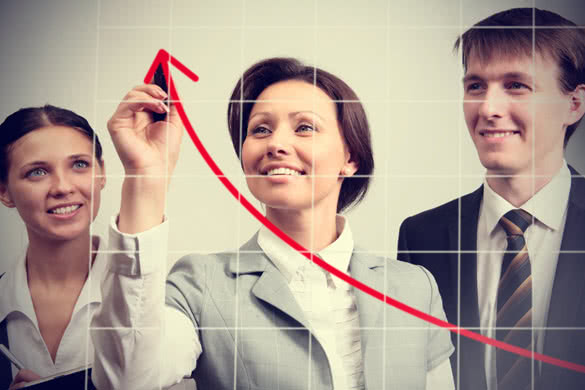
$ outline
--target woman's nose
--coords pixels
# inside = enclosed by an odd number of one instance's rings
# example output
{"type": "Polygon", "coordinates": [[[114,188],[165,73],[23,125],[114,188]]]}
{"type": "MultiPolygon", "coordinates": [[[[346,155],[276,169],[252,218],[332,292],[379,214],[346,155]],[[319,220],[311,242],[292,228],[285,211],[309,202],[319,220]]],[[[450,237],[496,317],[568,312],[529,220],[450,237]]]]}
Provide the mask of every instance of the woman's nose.
{"type": "Polygon", "coordinates": [[[285,129],[278,129],[272,133],[268,140],[267,147],[267,155],[270,157],[286,156],[286,155],[290,154],[291,148],[291,142],[290,138],[286,133],[285,129]]]}
{"type": "Polygon", "coordinates": [[[68,195],[74,191],[74,186],[72,182],[70,177],[66,173],[58,172],[53,172],[50,193],[51,196],[58,197],[68,195]]]}

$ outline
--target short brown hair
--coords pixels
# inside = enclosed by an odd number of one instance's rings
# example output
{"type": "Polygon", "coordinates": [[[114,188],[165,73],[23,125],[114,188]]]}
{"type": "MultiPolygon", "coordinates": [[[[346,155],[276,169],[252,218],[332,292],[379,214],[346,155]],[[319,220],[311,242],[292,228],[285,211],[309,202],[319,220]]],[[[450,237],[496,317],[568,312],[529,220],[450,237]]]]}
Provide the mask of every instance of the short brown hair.
{"type": "MultiPolygon", "coordinates": [[[[462,48],[462,62],[466,70],[470,57],[476,57],[482,62],[488,62],[493,56],[532,56],[533,43],[536,51],[543,55],[547,55],[555,61],[559,68],[559,87],[565,94],[574,91],[577,86],[585,83],[585,29],[577,28],[576,24],[555,13],[535,8],[516,8],[497,13],[477,23],[456,40],[454,50],[462,48]]],[[[571,136],[579,125],[580,120],[567,128],[564,142],[565,146],[571,136]]]]}
{"type": "Polygon", "coordinates": [[[305,65],[295,58],[271,58],[258,62],[247,69],[233,90],[227,112],[228,126],[235,151],[240,159],[241,146],[247,135],[246,129],[248,124],[249,116],[256,99],[267,87],[278,82],[290,80],[298,80],[313,84],[320,88],[335,102],[338,122],[353,159],[359,166],[354,178],[343,181],[337,205],[337,212],[341,211],[353,204],[359,203],[366,194],[370,178],[374,165],[368,121],[365,111],[355,92],[343,81],[337,77],[319,68],[305,65]]]}

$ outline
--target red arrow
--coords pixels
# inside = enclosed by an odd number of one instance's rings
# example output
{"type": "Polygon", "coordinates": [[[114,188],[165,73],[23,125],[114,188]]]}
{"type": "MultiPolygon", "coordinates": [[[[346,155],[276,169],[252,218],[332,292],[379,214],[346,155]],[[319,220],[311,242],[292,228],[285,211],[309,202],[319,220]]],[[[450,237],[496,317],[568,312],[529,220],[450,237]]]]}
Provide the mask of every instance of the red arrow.
{"type": "Polygon", "coordinates": [[[416,309],[392,298],[358,281],[345,273],[340,271],[306,249],[273,224],[246,199],[226,177],[207,151],[194,130],[184,110],[169,72],[168,64],[169,62],[194,82],[198,81],[199,77],[162,48],[157,54],[144,80],[145,84],[150,82],[159,63],[162,64],[165,77],[169,82],[170,96],[176,107],[182,121],[195,146],[209,167],[230,193],[257,219],[281,239],[304,256],[325,270],[367,294],[396,308],[427,322],[447,329],[452,332],[485,344],[511,352],[521,356],[579,372],[585,374],[585,366],[538,353],[493,339],[457,326],[416,309]]]}

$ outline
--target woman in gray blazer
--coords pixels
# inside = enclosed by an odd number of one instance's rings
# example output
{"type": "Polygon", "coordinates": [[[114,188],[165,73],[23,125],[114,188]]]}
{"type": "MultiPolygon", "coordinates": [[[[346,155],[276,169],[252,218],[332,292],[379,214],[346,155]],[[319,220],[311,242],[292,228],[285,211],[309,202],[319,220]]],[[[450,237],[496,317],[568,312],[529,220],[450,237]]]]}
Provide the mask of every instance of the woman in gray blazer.
{"type": "MultiPolygon", "coordinates": [[[[162,223],[166,182],[156,178],[172,172],[177,158],[181,130],[176,108],[171,106],[167,123],[155,122],[144,111],[164,112],[161,101],[167,96],[155,86],[139,86],[128,94],[107,125],[127,172],[134,174],[125,179],[119,218],[112,223],[110,243],[114,252],[102,287],[103,303],[93,322],[92,335],[96,352],[93,381],[100,390],[126,388],[141,389],[167,387],[187,376],[194,377],[200,389],[453,389],[453,382],[448,359],[453,350],[448,333],[384,304],[318,267],[264,227],[236,252],[185,256],[174,265],[163,288],[167,222],[162,223]]],[[[265,207],[267,220],[307,250],[350,276],[411,306],[444,319],[442,303],[433,277],[423,268],[373,255],[355,246],[348,221],[339,213],[363,199],[374,167],[368,123],[362,104],[349,86],[334,75],[288,58],[271,58],[250,66],[234,89],[228,109],[228,127],[250,191],[265,207]]]]}

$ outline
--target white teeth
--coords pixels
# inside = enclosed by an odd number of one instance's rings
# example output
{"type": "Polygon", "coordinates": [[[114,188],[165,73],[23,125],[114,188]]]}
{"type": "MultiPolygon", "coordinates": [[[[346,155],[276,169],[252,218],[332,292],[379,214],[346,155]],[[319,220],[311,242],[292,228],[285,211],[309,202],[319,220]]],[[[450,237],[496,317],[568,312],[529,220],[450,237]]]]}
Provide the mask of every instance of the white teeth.
{"type": "Polygon", "coordinates": [[[504,131],[500,132],[490,131],[484,131],[486,132],[482,132],[482,135],[486,137],[487,137],[499,138],[513,135],[516,133],[513,131],[504,131]]]}
{"type": "Polygon", "coordinates": [[[287,168],[277,168],[269,170],[266,174],[269,176],[276,175],[284,175],[299,176],[302,174],[301,173],[295,170],[287,168]]]}
{"type": "Polygon", "coordinates": [[[57,214],[68,214],[73,212],[81,207],[80,205],[74,205],[70,206],[62,207],[51,210],[50,209],[50,213],[57,214]]]}

